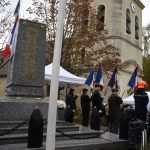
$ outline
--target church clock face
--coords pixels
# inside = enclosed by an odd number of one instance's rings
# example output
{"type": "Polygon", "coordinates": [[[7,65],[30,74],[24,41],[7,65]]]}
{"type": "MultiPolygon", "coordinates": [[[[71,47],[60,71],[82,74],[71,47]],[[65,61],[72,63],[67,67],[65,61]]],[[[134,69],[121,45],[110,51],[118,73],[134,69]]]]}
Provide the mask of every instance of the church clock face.
{"type": "Polygon", "coordinates": [[[130,5],[130,6],[133,13],[135,13],[135,9],[136,9],[135,5],[132,1],[130,5]]]}

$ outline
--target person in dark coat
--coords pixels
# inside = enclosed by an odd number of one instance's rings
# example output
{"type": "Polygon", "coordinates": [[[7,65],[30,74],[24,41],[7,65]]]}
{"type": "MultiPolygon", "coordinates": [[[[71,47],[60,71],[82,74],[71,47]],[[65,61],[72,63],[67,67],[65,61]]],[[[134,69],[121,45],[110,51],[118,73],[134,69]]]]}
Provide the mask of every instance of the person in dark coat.
{"type": "Polygon", "coordinates": [[[100,90],[101,92],[103,88],[101,85],[97,84],[96,83],[94,92],[91,97],[92,102],[92,106],[91,121],[91,129],[98,130],[100,130],[100,123],[103,111],[104,111],[104,108],[102,103],[103,101],[103,99],[100,94],[100,90]]]}
{"type": "Polygon", "coordinates": [[[147,87],[147,83],[146,82],[142,80],[143,81],[138,82],[136,91],[134,92],[135,108],[135,117],[143,121],[146,121],[147,115],[147,109],[146,107],[149,101],[147,93],[145,91],[147,87]]]}
{"type": "Polygon", "coordinates": [[[91,101],[88,95],[87,96],[88,89],[84,88],[83,90],[83,94],[81,96],[81,101],[82,115],[82,125],[84,126],[88,126],[89,121],[90,107],[90,103],[91,101]]]}
{"type": "Polygon", "coordinates": [[[108,98],[109,114],[110,128],[110,132],[116,134],[118,134],[119,125],[121,116],[121,104],[123,103],[122,98],[118,96],[118,89],[112,89],[112,93],[110,97],[108,98]]]}
{"type": "Polygon", "coordinates": [[[66,106],[65,121],[68,122],[73,123],[74,114],[76,111],[76,100],[78,96],[76,95],[75,97],[74,93],[74,89],[72,88],[70,88],[69,92],[66,96],[66,106]]]}
{"type": "Polygon", "coordinates": [[[33,111],[29,120],[28,131],[28,137],[27,142],[28,142],[27,144],[28,148],[37,148],[42,147],[43,137],[43,116],[41,110],[39,108],[35,108],[33,111]]]}

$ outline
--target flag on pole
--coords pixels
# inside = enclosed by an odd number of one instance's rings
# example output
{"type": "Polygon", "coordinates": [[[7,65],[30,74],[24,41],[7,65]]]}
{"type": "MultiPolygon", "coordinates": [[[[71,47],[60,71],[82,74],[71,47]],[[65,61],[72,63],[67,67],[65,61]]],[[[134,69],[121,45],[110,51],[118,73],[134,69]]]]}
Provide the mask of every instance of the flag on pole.
{"type": "Polygon", "coordinates": [[[117,80],[117,76],[116,78],[117,74],[117,68],[115,68],[109,82],[108,85],[109,86],[112,88],[114,87],[114,84],[116,89],[118,87],[117,80]]]}
{"type": "Polygon", "coordinates": [[[137,82],[137,75],[138,67],[136,67],[128,83],[128,86],[132,88],[133,90],[135,86],[136,86],[137,82]]]}
{"type": "Polygon", "coordinates": [[[14,25],[11,31],[10,35],[9,40],[1,54],[3,58],[5,58],[11,54],[12,57],[13,53],[11,46],[12,48],[12,44],[14,41],[14,36],[16,36],[15,32],[18,30],[19,20],[19,16],[20,4],[20,0],[19,0],[15,9],[14,14],[15,18],[14,25]]]}
{"type": "Polygon", "coordinates": [[[5,57],[10,56],[11,52],[10,53],[10,48],[9,44],[6,44],[5,48],[4,49],[1,54],[3,58],[7,58],[5,57]]]}
{"type": "Polygon", "coordinates": [[[93,68],[90,72],[90,73],[86,81],[85,80],[85,84],[91,87],[92,88],[93,88],[94,80],[94,71],[93,68]]]}
{"type": "Polygon", "coordinates": [[[99,66],[96,78],[95,83],[97,83],[101,85],[102,86],[104,86],[102,75],[102,71],[101,66],[99,66]]]}

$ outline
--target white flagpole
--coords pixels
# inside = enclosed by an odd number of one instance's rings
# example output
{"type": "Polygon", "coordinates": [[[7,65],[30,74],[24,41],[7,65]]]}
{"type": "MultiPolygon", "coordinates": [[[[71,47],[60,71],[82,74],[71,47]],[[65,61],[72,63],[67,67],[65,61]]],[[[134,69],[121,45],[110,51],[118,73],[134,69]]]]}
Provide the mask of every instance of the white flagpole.
{"type": "Polygon", "coordinates": [[[55,148],[55,138],[56,126],[56,122],[57,104],[58,88],[59,78],[59,74],[60,62],[61,54],[62,44],[63,32],[63,28],[64,24],[65,16],[66,0],[59,0],[59,4],[58,17],[56,36],[55,42],[54,53],[53,59],[52,76],[51,81],[50,94],[49,105],[48,118],[47,131],[46,146],[46,150],[54,150],[55,148]]]}

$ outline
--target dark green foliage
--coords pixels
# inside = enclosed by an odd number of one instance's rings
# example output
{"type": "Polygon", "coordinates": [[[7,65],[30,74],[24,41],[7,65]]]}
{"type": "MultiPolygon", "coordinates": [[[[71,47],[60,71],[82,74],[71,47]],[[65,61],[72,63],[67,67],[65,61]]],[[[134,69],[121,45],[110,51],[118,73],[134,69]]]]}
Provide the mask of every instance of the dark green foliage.
{"type": "Polygon", "coordinates": [[[146,90],[150,90],[150,56],[146,56],[148,57],[143,57],[143,66],[144,78],[143,79],[147,82],[148,86],[148,89],[146,90]]]}

